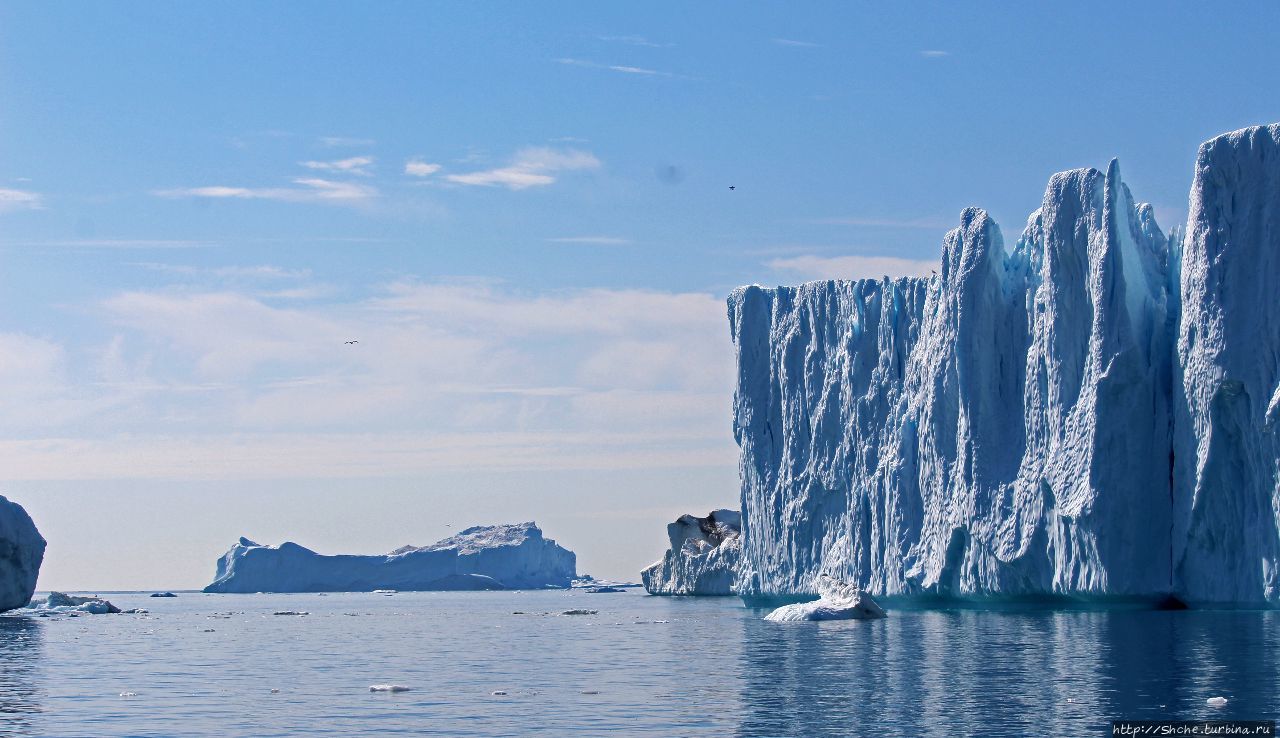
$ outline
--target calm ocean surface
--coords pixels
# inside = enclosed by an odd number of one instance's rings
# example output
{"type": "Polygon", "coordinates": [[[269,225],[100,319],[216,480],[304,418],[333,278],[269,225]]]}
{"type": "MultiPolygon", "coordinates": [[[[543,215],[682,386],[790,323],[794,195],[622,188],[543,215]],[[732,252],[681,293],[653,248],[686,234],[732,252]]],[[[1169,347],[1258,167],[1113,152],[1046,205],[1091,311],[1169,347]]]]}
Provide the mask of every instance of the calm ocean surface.
{"type": "Polygon", "coordinates": [[[1112,718],[1274,718],[1280,711],[1280,612],[1053,612],[893,611],[886,621],[828,623],[769,623],[735,598],[658,598],[633,590],[624,594],[541,592],[288,595],[107,595],[117,606],[149,608],[151,614],[60,618],[0,617],[0,735],[81,736],[262,736],[327,735],[556,736],[564,735],[759,736],[1063,736],[1108,734],[1112,718]],[[370,684],[404,684],[412,690],[398,694],[369,693],[370,684]],[[1208,708],[1205,699],[1219,694],[1231,700],[1225,709],[1208,708]],[[543,615],[576,608],[597,609],[598,615],[543,615]],[[280,610],[306,611],[304,616],[271,614],[280,610]]]}

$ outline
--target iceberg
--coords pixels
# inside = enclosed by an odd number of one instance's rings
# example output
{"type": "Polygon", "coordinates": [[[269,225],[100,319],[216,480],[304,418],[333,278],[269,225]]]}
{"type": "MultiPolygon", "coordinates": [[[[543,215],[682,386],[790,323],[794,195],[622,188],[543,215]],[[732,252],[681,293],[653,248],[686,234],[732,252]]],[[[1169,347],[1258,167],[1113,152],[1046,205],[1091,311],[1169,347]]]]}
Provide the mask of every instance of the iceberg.
{"type": "Polygon", "coordinates": [[[727,301],[737,363],[733,432],[740,447],[742,531],[736,590],[750,599],[812,596],[823,574],[844,580],[877,597],[986,599],[1011,597],[1261,604],[1280,601],[1280,439],[1273,430],[1280,413],[1280,189],[1280,124],[1225,134],[1200,146],[1185,231],[1162,232],[1149,205],[1135,201],[1113,160],[1105,171],[1086,168],[1056,174],[1011,250],[988,213],[970,207],[944,239],[940,269],[929,277],[814,282],[796,287],[739,287],[727,301]]]}
{"type": "Polygon", "coordinates": [[[644,569],[641,574],[644,586],[650,594],[665,595],[733,595],[740,551],[741,515],[737,511],[723,509],[713,511],[704,518],[686,514],[667,526],[669,548],[661,560],[644,569]]]}
{"type": "Polygon", "coordinates": [[[40,534],[31,518],[20,505],[0,495],[0,612],[23,607],[30,602],[35,589],[46,546],[46,542],[40,534]]]}
{"type": "Polygon", "coordinates": [[[819,582],[821,597],[815,601],[785,605],[774,610],[765,616],[765,620],[775,622],[878,619],[887,617],[886,613],[870,596],[847,584],[825,579],[819,582]]]}
{"type": "Polygon", "coordinates": [[[74,596],[59,592],[51,592],[45,600],[31,603],[29,609],[35,611],[39,614],[56,613],[116,614],[121,613],[121,609],[103,598],[96,596],[74,596]]]}
{"type": "Polygon", "coordinates": [[[289,541],[278,546],[263,546],[243,537],[218,560],[215,580],[203,590],[208,593],[241,593],[274,592],[473,590],[519,589],[569,586],[576,573],[576,554],[545,538],[534,522],[516,524],[472,527],[427,547],[405,546],[385,555],[323,555],[289,541]]]}

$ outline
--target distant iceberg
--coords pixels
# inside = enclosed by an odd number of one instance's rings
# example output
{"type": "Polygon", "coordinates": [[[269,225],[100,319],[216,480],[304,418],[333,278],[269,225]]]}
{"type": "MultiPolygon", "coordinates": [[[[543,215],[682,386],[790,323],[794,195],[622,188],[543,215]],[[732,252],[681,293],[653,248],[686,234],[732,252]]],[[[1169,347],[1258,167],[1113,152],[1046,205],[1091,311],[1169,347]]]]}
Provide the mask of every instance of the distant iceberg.
{"type": "Polygon", "coordinates": [[[20,505],[0,495],[0,612],[25,606],[30,602],[35,589],[46,546],[46,542],[40,534],[31,518],[20,505]]]}
{"type": "Polygon", "coordinates": [[[278,546],[264,546],[242,537],[218,562],[215,580],[203,590],[208,593],[307,592],[339,591],[368,592],[379,590],[413,591],[434,590],[487,590],[568,587],[576,575],[576,554],[543,537],[542,531],[532,522],[518,524],[472,527],[432,545],[423,547],[405,546],[385,555],[323,555],[289,541],[278,546]]]}
{"type": "Polygon", "coordinates": [[[815,282],[795,287],[740,287],[727,300],[737,359],[734,431],[741,449],[742,551],[736,588],[746,597],[787,598],[813,594],[819,575],[834,575],[876,595],[978,599],[1014,597],[1116,598],[1195,603],[1280,604],[1280,200],[1280,124],[1225,133],[1199,147],[1185,228],[1162,233],[1151,206],[1134,200],[1114,160],[1106,170],[1081,169],[1055,174],[1012,250],[989,214],[970,207],[944,239],[940,267],[933,276],[815,282]]]}
{"type": "Polygon", "coordinates": [[[740,550],[741,516],[737,511],[722,509],[713,511],[706,518],[686,514],[667,526],[669,549],[662,559],[642,571],[642,581],[649,594],[668,595],[733,595],[740,550]]]}

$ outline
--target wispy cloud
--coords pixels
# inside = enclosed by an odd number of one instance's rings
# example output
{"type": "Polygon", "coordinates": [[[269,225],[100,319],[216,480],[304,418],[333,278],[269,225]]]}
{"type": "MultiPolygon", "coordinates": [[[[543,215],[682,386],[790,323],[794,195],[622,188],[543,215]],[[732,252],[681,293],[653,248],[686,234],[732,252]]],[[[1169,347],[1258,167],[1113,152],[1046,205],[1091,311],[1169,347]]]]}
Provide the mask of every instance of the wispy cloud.
{"type": "Polygon", "coordinates": [[[468,173],[447,175],[445,179],[452,183],[471,186],[502,186],[512,190],[517,190],[553,184],[556,180],[556,173],[563,171],[597,170],[602,164],[592,153],[574,149],[556,149],[548,147],[529,147],[519,151],[508,166],[468,173]]]}
{"type": "Polygon", "coordinates": [[[215,241],[171,239],[99,239],[85,238],[83,239],[60,239],[28,241],[24,240],[8,240],[0,241],[0,247],[76,248],[127,249],[178,249],[207,247],[216,245],[215,241]]]}
{"type": "Polygon", "coordinates": [[[655,48],[664,48],[673,46],[673,44],[667,43],[660,43],[652,41],[640,35],[624,35],[618,36],[602,35],[596,37],[601,41],[624,44],[632,46],[655,48]]]}
{"type": "Polygon", "coordinates": [[[326,136],[318,139],[321,145],[328,148],[353,147],[369,147],[375,144],[374,139],[334,136],[326,136]]]}
{"type": "Polygon", "coordinates": [[[565,237],[547,238],[546,241],[557,243],[576,244],[603,245],[625,245],[633,243],[631,239],[609,236],[575,236],[573,237],[565,237]]]}
{"type": "Polygon", "coordinates": [[[41,209],[43,206],[42,197],[39,193],[16,189],[8,189],[0,188],[0,212],[7,212],[21,210],[41,209]]]}
{"type": "Polygon", "coordinates": [[[795,274],[801,279],[808,280],[831,279],[877,279],[882,277],[923,276],[938,267],[938,260],[916,260],[890,256],[864,256],[856,255],[829,257],[805,255],[793,257],[776,259],[767,262],[768,268],[795,274]]]}
{"type": "Polygon", "coordinates": [[[834,225],[922,229],[945,229],[951,227],[955,224],[936,217],[906,218],[850,216],[807,219],[803,222],[820,225],[834,225]]]}
{"type": "Polygon", "coordinates": [[[373,187],[356,183],[304,177],[291,180],[297,187],[278,187],[260,188],[217,185],[159,190],[152,192],[157,196],[167,198],[244,199],[256,199],[303,203],[314,203],[348,205],[368,202],[378,197],[378,191],[373,187]]]}
{"type": "Polygon", "coordinates": [[[821,44],[806,41],[784,38],[775,38],[771,40],[773,44],[790,47],[811,48],[816,48],[821,46],[821,44]]]}
{"type": "Polygon", "coordinates": [[[592,61],[573,58],[559,58],[555,61],[560,64],[613,71],[626,74],[643,76],[674,77],[672,73],[634,66],[624,65],[606,64],[592,61]]]}
{"type": "Polygon", "coordinates": [[[270,280],[294,280],[311,278],[311,271],[306,269],[294,270],[272,265],[229,266],[219,267],[199,267],[190,265],[170,264],[151,262],[138,262],[137,266],[152,271],[173,274],[196,276],[205,275],[222,278],[235,279],[270,280]]]}
{"type": "Polygon", "coordinates": [[[426,162],[419,159],[412,159],[407,161],[404,167],[404,174],[419,177],[427,177],[439,171],[443,167],[439,164],[426,162]]]}
{"type": "Polygon", "coordinates": [[[309,169],[339,173],[371,176],[369,169],[375,160],[372,156],[358,156],[329,161],[318,161],[314,160],[300,162],[300,165],[309,169]]]}
{"type": "Polygon", "coordinates": [[[939,58],[951,55],[949,51],[933,49],[935,50],[920,50],[920,55],[926,58],[939,58]]]}

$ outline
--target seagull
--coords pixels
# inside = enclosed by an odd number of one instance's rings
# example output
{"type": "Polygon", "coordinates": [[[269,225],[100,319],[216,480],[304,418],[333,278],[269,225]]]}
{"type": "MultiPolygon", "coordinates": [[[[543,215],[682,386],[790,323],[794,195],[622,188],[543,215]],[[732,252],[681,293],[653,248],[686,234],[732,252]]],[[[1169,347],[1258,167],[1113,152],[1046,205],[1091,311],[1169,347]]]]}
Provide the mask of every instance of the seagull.
{"type": "Polygon", "coordinates": [[[351,340],[343,342],[346,345],[358,344],[358,340],[351,340]]]}
{"type": "Polygon", "coordinates": [[[732,185],[730,185],[729,188],[731,191],[736,190],[736,187],[732,185]]]}

